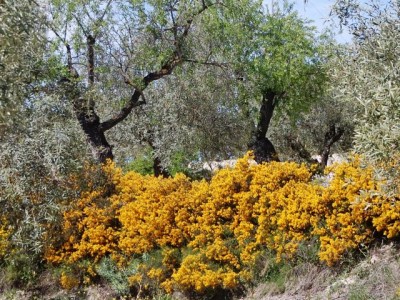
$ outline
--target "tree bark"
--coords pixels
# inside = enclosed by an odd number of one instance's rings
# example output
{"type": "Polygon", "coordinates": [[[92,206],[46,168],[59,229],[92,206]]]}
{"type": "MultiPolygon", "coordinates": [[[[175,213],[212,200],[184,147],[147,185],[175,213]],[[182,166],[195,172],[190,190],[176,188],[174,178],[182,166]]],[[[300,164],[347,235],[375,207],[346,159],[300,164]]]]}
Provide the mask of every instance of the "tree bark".
{"type": "Polygon", "coordinates": [[[75,115],[83,131],[92,150],[93,156],[96,160],[102,163],[105,163],[107,159],[113,159],[112,146],[108,143],[103,130],[101,128],[100,118],[96,113],[94,109],[94,102],[90,100],[88,101],[82,97],[82,93],[74,79],[62,79],[62,83],[64,84],[64,88],[65,94],[69,99],[72,102],[75,115]]]}
{"type": "Polygon", "coordinates": [[[279,161],[277,153],[271,141],[266,137],[276,104],[277,99],[279,95],[272,91],[268,91],[264,93],[260,109],[260,117],[256,128],[252,134],[250,143],[248,145],[248,149],[253,151],[256,162],[259,163],[273,161],[279,161]]]}
{"type": "MultiPolygon", "coordinates": [[[[106,132],[101,126],[100,119],[95,110],[95,102],[92,98],[86,99],[82,95],[83,93],[77,82],[79,75],[72,64],[71,49],[69,45],[66,45],[67,51],[67,58],[69,77],[61,79],[61,83],[65,83],[65,93],[72,103],[75,114],[78,121],[87,138],[88,143],[91,147],[94,158],[101,163],[105,163],[109,159],[113,160],[112,146],[108,143],[104,133],[106,132]]],[[[88,54],[87,58],[88,80],[89,87],[92,87],[94,83],[94,67],[94,51],[95,39],[90,34],[87,38],[87,44],[88,54]]]]}
{"type": "Polygon", "coordinates": [[[105,163],[108,159],[113,160],[112,146],[108,143],[103,130],[101,130],[100,124],[100,120],[97,114],[91,114],[81,109],[82,110],[76,110],[76,116],[83,130],[92,149],[92,152],[95,159],[101,163],[105,163]]]}
{"type": "Polygon", "coordinates": [[[321,160],[320,165],[323,170],[327,165],[331,148],[333,144],[339,140],[344,133],[344,129],[340,127],[338,127],[334,124],[331,124],[329,128],[325,135],[323,148],[322,149],[320,153],[321,157],[321,160]]]}
{"type": "Polygon", "coordinates": [[[152,132],[146,137],[142,137],[142,142],[146,142],[151,148],[153,152],[153,173],[155,177],[157,177],[161,176],[165,178],[169,177],[171,176],[167,169],[162,166],[162,163],[159,157],[155,156],[154,156],[156,148],[154,141],[154,136],[152,132]]]}
{"type": "Polygon", "coordinates": [[[158,157],[154,157],[153,160],[153,170],[154,176],[158,177],[161,176],[165,178],[170,177],[170,173],[162,166],[161,161],[158,157]]]}
{"type": "Polygon", "coordinates": [[[95,66],[94,59],[94,46],[96,41],[94,37],[92,35],[88,35],[87,38],[88,59],[87,70],[88,68],[88,82],[90,87],[92,87],[94,83],[94,77],[95,79],[94,70],[95,66]]]}

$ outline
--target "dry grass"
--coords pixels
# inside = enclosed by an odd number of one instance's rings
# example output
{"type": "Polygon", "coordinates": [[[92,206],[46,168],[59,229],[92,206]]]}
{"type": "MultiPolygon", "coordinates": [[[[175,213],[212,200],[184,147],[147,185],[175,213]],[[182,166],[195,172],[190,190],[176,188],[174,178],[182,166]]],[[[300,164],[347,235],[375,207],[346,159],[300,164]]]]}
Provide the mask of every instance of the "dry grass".
{"type": "Polygon", "coordinates": [[[369,252],[365,259],[345,271],[338,273],[331,269],[310,263],[299,264],[291,269],[286,275],[283,290],[278,294],[273,282],[262,283],[252,290],[243,300],[343,300],[368,300],[372,299],[387,300],[400,300],[400,249],[392,245],[386,245],[374,249],[369,252]]]}

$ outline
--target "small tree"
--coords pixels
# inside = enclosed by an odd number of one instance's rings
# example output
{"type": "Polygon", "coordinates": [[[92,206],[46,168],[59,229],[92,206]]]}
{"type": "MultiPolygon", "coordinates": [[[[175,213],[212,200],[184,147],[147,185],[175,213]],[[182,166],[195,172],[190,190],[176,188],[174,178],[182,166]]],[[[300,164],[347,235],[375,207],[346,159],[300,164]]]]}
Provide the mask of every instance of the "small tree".
{"type": "Polygon", "coordinates": [[[243,48],[246,54],[244,62],[240,67],[242,72],[246,73],[247,80],[246,93],[255,99],[245,101],[249,106],[259,107],[257,120],[248,147],[255,152],[255,160],[259,162],[279,159],[274,147],[267,135],[272,118],[276,110],[286,113],[294,119],[314,102],[321,98],[324,90],[326,79],[324,68],[324,59],[322,55],[322,44],[317,41],[313,27],[308,26],[306,22],[298,17],[297,13],[292,11],[292,6],[285,2],[282,8],[275,3],[273,13],[267,13],[255,35],[253,41],[243,48]]]}

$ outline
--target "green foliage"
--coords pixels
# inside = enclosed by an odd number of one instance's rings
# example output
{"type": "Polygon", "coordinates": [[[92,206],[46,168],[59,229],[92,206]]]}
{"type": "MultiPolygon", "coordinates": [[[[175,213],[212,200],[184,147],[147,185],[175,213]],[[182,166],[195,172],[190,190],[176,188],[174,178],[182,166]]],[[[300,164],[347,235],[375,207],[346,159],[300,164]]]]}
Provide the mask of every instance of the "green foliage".
{"type": "Polygon", "coordinates": [[[42,249],[40,239],[45,230],[43,225],[57,218],[60,209],[59,204],[68,195],[77,193],[77,191],[69,190],[68,179],[70,172],[76,171],[82,166],[86,151],[82,146],[82,136],[77,125],[72,122],[68,106],[50,97],[31,102],[31,109],[23,110],[27,126],[23,124],[22,128],[9,132],[3,136],[3,141],[0,145],[1,152],[0,157],[0,201],[2,205],[2,213],[9,221],[10,226],[16,231],[12,241],[18,245],[20,249],[25,249],[31,253],[40,253],[42,249]]]}
{"type": "Polygon", "coordinates": [[[173,176],[174,176],[179,173],[183,173],[188,176],[191,177],[195,176],[193,170],[188,167],[191,161],[195,159],[194,155],[192,155],[192,158],[186,153],[182,151],[177,151],[172,155],[171,160],[170,166],[168,168],[169,173],[173,176]]]}
{"type": "Polygon", "coordinates": [[[142,175],[148,175],[153,174],[153,160],[152,153],[151,149],[146,149],[143,154],[138,154],[133,160],[126,165],[125,169],[128,171],[133,171],[138,173],[142,175]]]}
{"type": "Polygon", "coordinates": [[[326,139],[326,135],[332,126],[338,129],[342,129],[344,132],[340,140],[332,145],[329,153],[343,153],[344,156],[353,149],[354,129],[355,124],[354,115],[357,111],[350,102],[343,103],[333,96],[335,92],[331,91],[321,98],[321,100],[312,104],[307,111],[296,113],[296,121],[286,113],[280,114],[280,117],[273,120],[271,124],[270,135],[279,154],[280,159],[285,160],[291,160],[311,162],[305,157],[308,156],[310,160],[313,155],[321,154],[326,139]]]}
{"type": "Polygon", "coordinates": [[[7,131],[1,138],[0,149],[0,193],[1,217],[6,220],[11,232],[9,240],[9,248],[4,261],[4,268],[11,283],[26,285],[40,274],[40,270],[43,266],[42,258],[45,245],[54,241],[53,236],[49,235],[50,228],[57,228],[59,221],[62,216],[62,204],[72,196],[80,193],[84,185],[83,181],[76,185],[71,176],[81,173],[83,162],[87,157],[84,145],[84,139],[77,125],[73,120],[68,105],[56,98],[45,97],[32,99],[29,107],[19,109],[25,119],[11,131],[7,131]]]}
{"type": "Polygon", "coordinates": [[[308,25],[307,21],[301,19],[288,2],[284,1],[282,5],[275,2],[271,12],[267,12],[253,35],[252,43],[244,43],[243,50],[246,54],[242,68],[246,70],[252,84],[253,97],[272,90],[278,97],[277,104],[279,109],[286,112],[295,119],[301,111],[305,110],[314,102],[320,99],[324,91],[325,85],[327,79],[324,67],[325,53],[323,37],[317,37],[314,27],[308,25]]]}
{"type": "Polygon", "coordinates": [[[357,6],[357,1],[351,5],[347,15],[343,14],[341,0],[336,11],[349,25],[353,33],[355,45],[340,52],[335,62],[336,66],[332,77],[338,82],[333,88],[336,96],[340,101],[349,103],[357,108],[357,112],[354,116],[357,125],[355,129],[355,150],[367,156],[368,159],[373,161],[386,160],[398,154],[400,132],[399,128],[400,108],[398,99],[400,98],[400,83],[398,75],[400,51],[397,45],[400,37],[398,28],[399,24],[398,14],[399,8],[397,1],[391,1],[385,6],[375,6],[372,1],[363,6],[357,6]]]}
{"type": "Polygon", "coordinates": [[[18,250],[16,249],[12,251],[14,252],[7,255],[4,261],[4,266],[5,280],[9,285],[17,287],[23,287],[25,288],[34,285],[43,268],[44,267],[40,265],[40,261],[37,256],[30,255],[23,250],[18,250]]]}
{"type": "Polygon", "coordinates": [[[96,271],[98,275],[107,280],[110,285],[114,291],[118,293],[118,295],[125,295],[129,294],[130,288],[129,282],[128,278],[138,272],[139,264],[138,260],[132,259],[131,261],[125,268],[121,268],[116,265],[115,261],[108,257],[104,257],[96,267],[96,271]]]}
{"type": "Polygon", "coordinates": [[[53,49],[45,42],[46,24],[44,13],[35,1],[25,0],[21,1],[1,1],[0,6],[0,169],[0,192],[1,216],[7,223],[10,231],[9,250],[4,259],[4,267],[7,271],[8,281],[25,285],[37,276],[43,249],[45,235],[49,225],[60,217],[60,203],[66,196],[77,192],[68,189],[67,179],[69,172],[78,169],[86,151],[81,148],[82,136],[76,132],[76,124],[71,121],[70,107],[58,97],[46,96],[45,91],[54,88],[54,75],[50,70],[61,69],[60,61],[51,53],[45,52],[53,49]]]}
{"type": "Polygon", "coordinates": [[[286,281],[291,268],[290,264],[287,262],[277,262],[272,258],[266,266],[266,271],[263,280],[268,283],[273,284],[273,289],[277,291],[275,292],[282,293],[286,290],[285,289],[286,281]]]}
{"type": "Polygon", "coordinates": [[[349,300],[370,300],[371,298],[369,294],[365,290],[363,287],[359,287],[353,288],[351,286],[350,291],[348,297],[349,300]]]}
{"type": "MultiPolygon", "coordinates": [[[[124,166],[124,170],[129,171],[133,171],[138,173],[142,175],[150,175],[154,174],[154,170],[153,166],[155,153],[151,148],[145,148],[144,150],[138,151],[136,156],[133,160],[129,162],[124,166]]],[[[193,174],[193,170],[188,167],[191,160],[188,155],[180,151],[178,151],[171,154],[168,160],[164,165],[167,169],[170,175],[174,176],[178,173],[183,173],[188,176],[196,176],[193,174]]]]}
{"type": "MultiPolygon", "coordinates": [[[[19,110],[28,95],[33,83],[42,71],[42,57],[45,43],[44,41],[43,16],[41,12],[33,1],[27,0],[16,1],[5,0],[0,3],[0,106],[0,141],[5,130],[10,126],[16,126],[18,122],[14,123],[19,117],[19,110]]],[[[24,118],[17,120],[20,122],[24,118]]]]}

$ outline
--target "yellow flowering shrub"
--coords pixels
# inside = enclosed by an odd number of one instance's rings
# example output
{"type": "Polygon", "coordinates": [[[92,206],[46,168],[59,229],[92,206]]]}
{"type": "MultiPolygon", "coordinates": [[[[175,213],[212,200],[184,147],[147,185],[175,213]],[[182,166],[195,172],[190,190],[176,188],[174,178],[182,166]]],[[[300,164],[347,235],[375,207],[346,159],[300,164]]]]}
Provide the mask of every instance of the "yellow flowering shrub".
{"type": "Polygon", "coordinates": [[[278,261],[283,255],[289,258],[294,255],[300,242],[309,238],[309,232],[312,226],[318,222],[318,217],[315,208],[318,202],[321,187],[311,183],[312,173],[303,165],[300,166],[293,163],[287,163],[283,166],[279,163],[273,163],[259,166],[260,170],[255,176],[251,191],[258,199],[255,209],[255,214],[258,219],[258,226],[255,238],[258,243],[276,251],[278,261]]]}
{"type": "Polygon", "coordinates": [[[374,232],[379,231],[388,238],[399,236],[400,204],[395,198],[384,197],[371,168],[362,168],[359,159],[331,167],[323,184],[313,180],[313,172],[307,166],[289,162],[274,162],[257,165],[250,164],[251,154],[247,154],[244,158],[240,159],[234,168],[221,170],[209,181],[192,181],[181,173],[173,178],[158,178],[130,172],[124,173],[112,164],[105,165],[104,169],[113,185],[113,192],[103,186],[93,186],[92,190],[83,193],[64,214],[63,243],[49,248],[47,258],[49,262],[73,264],[85,258],[97,262],[105,256],[113,257],[122,268],[132,259],[138,260],[138,269],[127,278],[130,284],[141,288],[154,284],[171,293],[174,289],[191,290],[202,293],[214,288],[233,289],[252,279],[254,266],[260,254],[268,248],[276,253],[277,260],[290,259],[296,256],[300,244],[317,240],[319,244],[319,259],[330,265],[335,264],[348,252],[372,241],[374,232]]]}
{"type": "Polygon", "coordinates": [[[389,199],[375,198],[373,202],[374,205],[372,210],[374,215],[373,222],[374,227],[379,231],[382,231],[387,238],[394,238],[398,236],[400,232],[400,201],[397,199],[389,199]]]}
{"type": "MultiPolygon", "coordinates": [[[[223,266],[236,274],[235,282],[248,281],[251,276],[251,271],[260,253],[266,246],[277,252],[278,256],[284,254],[293,255],[298,245],[304,238],[305,232],[310,226],[310,218],[304,214],[304,221],[293,212],[302,205],[302,201],[308,197],[311,201],[317,201],[317,188],[310,184],[312,173],[304,166],[300,166],[294,163],[274,163],[255,165],[249,163],[250,155],[240,159],[234,169],[221,170],[214,176],[209,184],[209,199],[203,202],[200,210],[201,214],[193,226],[197,227],[197,233],[189,244],[191,248],[198,249],[203,256],[203,260],[198,262],[200,270],[205,258],[211,263],[223,266]]],[[[227,272],[222,269],[218,270],[223,273],[227,272]]],[[[198,281],[193,280],[193,285],[198,281]]],[[[184,258],[182,264],[186,263],[184,258]]],[[[191,260],[191,265],[195,264],[191,260]]]]}
{"type": "Polygon", "coordinates": [[[320,237],[320,247],[319,256],[321,260],[326,261],[328,265],[332,265],[340,259],[344,253],[350,250],[356,249],[359,245],[371,242],[373,229],[371,225],[371,216],[370,211],[366,209],[371,201],[371,196],[380,189],[373,177],[373,172],[371,168],[361,168],[360,161],[357,157],[356,159],[348,163],[344,163],[337,165],[330,169],[328,168],[326,172],[333,172],[333,177],[330,181],[328,186],[324,189],[319,202],[319,212],[323,217],[312,233],[320,237]]]}
{"type": "Polygon", "coordinates": [[[373,203],[372,207],[374,216],[373,223],[376,229],[383,232],[388,238],[393,238],[399,235],[400,231],[400,203],[399,199],[400,189],[400,155],[398,154],[392,156],[390,160],[382,162],[377,166],[383,184],[382,193],[384,195],[390,195],[383,200],[382,197],[373,199],[373,203]]]}
{"type": "Polygon", "coordinates": [[[185,219],[191,215],[189,193],[191,189],[191,183],[189,179],[180,173],[175,178],[165,178],[149,176],[145,176],[139,179],[140,175],[129,173],[122,177],[120,182],[124,188],[117,194],[110,198],[115,207],[121,207],[117,211],[117,215],[121,224],[120,236],[118,246],[120,250],[129,255],[145,253],[157,248],[166,246],[179,247],[185,245],[190,233],[186,227],[189,220],[185,219]],[[133,193],[132,192],[137,186],[141,187],[133,193]]]}
{"type": "Polygon", "coordinates": [[[159,289],[160,287],[169,293],[173,292],[174,288],[174,284],[171,278],[171,276],[175,269],[179,267],[181,262],[181,256],[180,249],[167,247],[160,250],[156,250],[151,253],[151,255],[145,255],[145,259],[141,258],[141,263],[138,265],[137,272],[129,276],[128,280],[130,284],[144,290],[150,290],[153,288],[159,289]]]}
{"type": "MultiPolygon", "coordinates": [[[[115,217],[115,212],[107,196],[109,192],[110,188],[107,184],[101,185],[97,185],[89,178],[87,178],[87,191],[82,192],[81,197],[69,204],[69,209],[64,212],[62,232],[55,232],[54,228],[52,234],[61,237],[61,245],[56,244],[50,245],[46,250],[45,259],[52,263],[66,263],[71,264],[83,259],[92,259],[95,263],[103,257],[114,252],[117,247],[118,230],[119,226],[118,221],[115,217]]],[[[98,175],[98,171],[88,167],[84,170],[89,174],[98,175]]],[[[98,180],[102,182],[104,178],[98,180]]],[[[106,168],[110,168],[109,164],[106,168]]]]}
{"type": "Polygon", "coordinates": [[[78,286],[79,286],[80,282],[79,278],[78,278],[72,274],[67,272],[62,272],[61,276],[60,277],[60,283],[61,287],[67,290],[70,290],[78,286]]]}
{"type": "Polygon", "coordinates": [[[201,293],[210,288],[221,287],[228,289],[236,288],[239,282],[237,273],[228,266],[214,266],[207,261],[206,257],[200,253],[198,254],[193,254],[187,255],[183,261],[181,266],[172,276],[173,281],[180,286],[181,289],[188,290],[194,290],[199,293],[201,293]]]}
{"type": "Polygon", "coordinates": [[[7,220],[3,217],[4,218],[0,218],[0,259],[3,258],[9,249],[9,240],[11,233],[10,227],[9,229],[7,220]]]}
{"type": "Polygon", "coordinates": [[[113,253],[117,246],[117,241],[118,233],[115,227],[115,218],[111,206],[106,204],[107,200],[103,198],[102,191],[96,191],[88,193],[84,193],[74,207],[74,208],[64,213],[64,222],[63,227],[64,243],[59,251],[51,248],[47,251],[47,260],[54,263],[62,262],[73,263],[84,258],[89,258],[98,261],[106,255],[113,253]]]}

